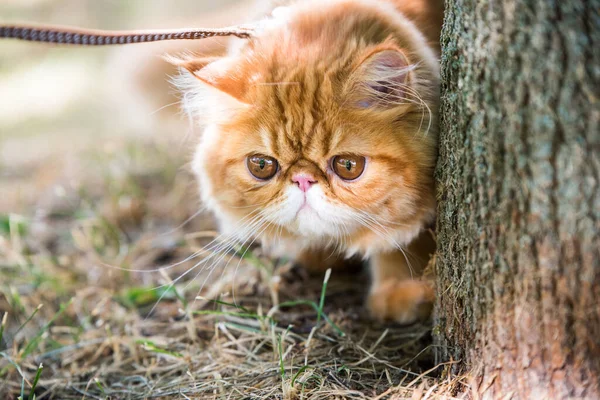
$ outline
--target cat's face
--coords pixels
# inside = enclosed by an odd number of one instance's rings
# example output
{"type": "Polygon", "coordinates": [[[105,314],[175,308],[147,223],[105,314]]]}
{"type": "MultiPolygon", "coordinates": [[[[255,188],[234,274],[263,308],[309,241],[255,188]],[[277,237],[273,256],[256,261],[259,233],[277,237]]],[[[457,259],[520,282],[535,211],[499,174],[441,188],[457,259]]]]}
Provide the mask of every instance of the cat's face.
{"type": "Polygon", "coordinates": [[[423,224],[431,220],[434,206],[433,173],[436,151],[437,72],[434,65],[419,48],[424,43],[412,43],[410,38],[394,39],[393,27],[402,35],[405,26],[372,10],[359,9],[350,19],[347,10],[332,8],[322,20],[322,13],[306,8],[292,13],[283,26],[271,27],[250,42],[236,55],[221,59],[188,61],[184,66],[198,78],[197,91],[188,92],[188,102],[207,124],[193,162],[200,181],[203,199],[219,216],[248,229],[243,235],[298,237],[318,241],[331,239],[350,244],[372,236],[387,240],[408,241],[423,224]],[[379,23],[388,37],[362,31],[379,23]]]}

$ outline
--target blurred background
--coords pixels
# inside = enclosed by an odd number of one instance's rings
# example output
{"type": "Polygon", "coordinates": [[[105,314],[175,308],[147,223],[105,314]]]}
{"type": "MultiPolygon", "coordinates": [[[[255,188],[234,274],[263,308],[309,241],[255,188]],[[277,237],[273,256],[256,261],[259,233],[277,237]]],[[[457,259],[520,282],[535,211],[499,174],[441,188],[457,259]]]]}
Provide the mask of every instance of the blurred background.
{"type": "MultiPolygon", "coordinates": [[[[98,155],[114,153],[126,143],[140,144],[173,142],[167,147],[182,166],[188,160],[194,141],[193,128],[179,112],[178,97],[168,79],[177,72],[159,57],[165,53],[176,54],[183,52],[216,53],[223,51],[227,39],[209,39],[201,42],[181,41],[98,48],[70,47],[4,40],[0,42],[0,194],[0,212],[31,213],[31,206],[38,206],[38,212],[45,207],[44,202],[47,195],[66,194],[81,186],[81,181],[103,172],[89,165],[90,151],[98,155]]],[[[62,0],[0,0],[0,20],[60,24],[102,29],[140,29],[224,26],[241,22],[251,13],[248,2],[237,0],[182,0],[170,2],[151,0],[120,1],[62,0]]]]}

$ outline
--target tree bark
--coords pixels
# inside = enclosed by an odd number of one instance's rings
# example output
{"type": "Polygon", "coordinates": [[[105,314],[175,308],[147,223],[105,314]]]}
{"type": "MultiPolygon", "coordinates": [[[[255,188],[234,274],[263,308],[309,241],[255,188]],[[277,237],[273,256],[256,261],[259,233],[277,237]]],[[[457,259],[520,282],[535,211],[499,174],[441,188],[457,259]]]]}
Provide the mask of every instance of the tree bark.
{"type": "Polygon", "coordinates": [[[439,199],[437,272],[438,294],[435,329],[439,361],[460,360],[454,371],[469,372],[484,398],[543,399],[600,398],[600,0],[447,0],[442,42],[442,98],[440,150],[437,173],[439,199]]]}

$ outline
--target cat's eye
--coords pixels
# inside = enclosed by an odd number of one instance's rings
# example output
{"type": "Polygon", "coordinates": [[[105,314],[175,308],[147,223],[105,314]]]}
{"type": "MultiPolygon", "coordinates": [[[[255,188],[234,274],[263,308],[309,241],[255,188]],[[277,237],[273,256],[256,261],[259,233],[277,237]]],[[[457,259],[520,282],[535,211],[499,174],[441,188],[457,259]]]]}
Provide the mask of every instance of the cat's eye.
{"type": "Polygon", "coordinates": [[[360,177],[364,171],[366,163],[365,157],[349,154],[342,154],[344,155],[339,155],[332,158],[331,165],[332,170],[341,178],[345,180],[350,181],[354,180],[360,177]]]}
{"type": "Polygon", "coordinates": [[[247,157],[246,162],[247,167],[250,173],[256,178],[262,180],[266,180],[270,179],[277,173],[278,169],[278,164],[277,160],[272,157],[260,154],[255,154],[247,157]]]}

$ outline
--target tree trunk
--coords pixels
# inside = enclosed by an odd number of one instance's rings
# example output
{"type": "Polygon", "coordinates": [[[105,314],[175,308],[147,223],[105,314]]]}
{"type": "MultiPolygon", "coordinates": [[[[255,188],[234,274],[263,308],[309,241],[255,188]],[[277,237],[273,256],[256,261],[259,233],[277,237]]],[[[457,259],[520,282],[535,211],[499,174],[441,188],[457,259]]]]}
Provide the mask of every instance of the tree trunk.
{"type": "Polygon", "coordinates": [[[543,399],[582,398],[599,399],[600,359],[600,0],[447,0],[442,42],[442,97],[440,151],[437,174],[439,196],[437,273],[439,278],[435,333],[439,346],[439,361],[459,360],[454,372],[469,371],[484,398],[543,399]]]}

